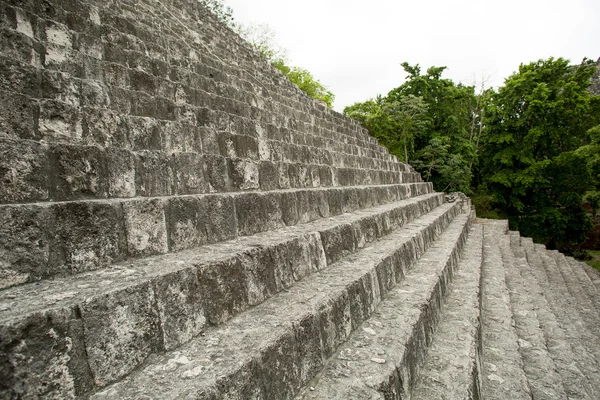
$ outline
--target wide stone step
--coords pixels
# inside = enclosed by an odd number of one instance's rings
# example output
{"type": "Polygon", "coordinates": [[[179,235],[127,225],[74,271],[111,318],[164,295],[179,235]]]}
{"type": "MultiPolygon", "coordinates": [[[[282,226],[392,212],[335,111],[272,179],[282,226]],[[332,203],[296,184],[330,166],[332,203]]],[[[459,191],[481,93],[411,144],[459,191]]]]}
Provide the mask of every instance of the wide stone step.
{"type": "Polygon", "coordinates": [[[48,373],[44,368],[63,352],[70,356],[64,374],[90,380],[89,384],[102,386],[126,374],[143,362],[149,354],[175,348],[201,333],[207,325],[218,324],[280,292],[287,290],[305,277],[391,233],[420,217],[419,221],[444,220],[453,217],[462,208],[460,203],[443,204],[443,194],[430,194],[360,211],[189,250],[112,266],[106,269],[61,279],[50,280],[10,288],[0,292],[0,312],[3,350],[8,356],[6,363],[15,362],[8,380],[14,386],[21,380],[48,373]],[[22,356],[27,360],[42,360],[32,366],[28,362],[16,362],[22,356]],[[75,368],[75,365],[90,365],[83,368],[75,368]],[[27,374],[28,367],[35,371],[27,374]],[[55,334],[47,336],[51,329],[55,334]]]}
{"type": "Polygon", "coordinates": [[[430,193],[433,189],[429,182],[397,185],[332,188],[316,188],[297,190],[277,190],[265,192],[242,192],[188,196],[176,196],[128,199],[98,200],[10,205],[0,205],[0,249],[7,264],[1,265],[0,288],[51,277],[71,275],[104,268],[115,262],[188,249],[208,244],[324,218],[430,193]]]}
{"type": "Polygon", "coordinates": [[[415,399],[481,399],[480,376],[481,372],[480,335],[480,281],[482,262],[482,225],[476,222],[471,229],[463,254],[448,290],[448,296],[444,299],[440,312],[441,316],[423,365],[418,374],[418,378],[410,398],[415,399]]]}
{"type": "Polygon", "coordinates": [[[567,316],[558,304],[559,300],[556,295],[559,289],[548,284],[544,263],[541,256],[535,249],[531,238],[522,238],[521,243],[526,256],[528,268],[521,271],[521,276],[530,282],[530,293],[546,342],[549,353],[553,359],[563,383],[564,388],[568,398],[577,399],[594,399],[592,387],[586,375],[591,377],[593,368],[595,369],[593,358],[582,345],[581,338],[577,331],[573,329],[576,325],[582,325],[581,321],[577,321],[575,315],[567,316]]]}
{"type": "MultiPolygon", "coordinates": [[[[583,262],[578,261],[571,257],[564,257],[568,265],[570,266],[574,276],[578,279],[582,288],[581,292],[587,297],[592,305],[596,310],[600,309],[600,271],[599,271],[583,262]]],[[[596,312],[596,317],[600,318],[597,314],[596,312]]]]}
{"type": "MultiPolygon", "coordinates": [[[[560,362],[569,364],[567,369],[571,370],[571,374],[576,375],[572,379],[579,382],[588,394],[589,398],[597,398],[599,394],[595,392],[600,388],[600,381],[598,361],[600,357],[600,338],[596,335],[597,329],[593,330],[588,327],[593,325],[592,321],[588,320],[589,314],[582,311],[583,307],[581,302],[569,292],[568,287],[551,253],[542,245],[534,244],[535,254],[531,253],[531,247],[527,248],[528,258],[534,263],[529,263],[542,291],[566,336],[565,340],[572,350],[572,354],[559,354],[560,362]],[[581,373],[586,379],[580,378],[581,373]]],[[[594,322],[598,320],[597,315],[592,315],[594,322]]],[[[570,396],[577,399],[576,394],[570,396]]]]}
{"type": "Polygon", "coordinates": [[[482,349],[481,398],[488,400],[531,400],[531,392],[527,378],[523,369],[523,363],[519,351],[518,339],[512,314],[508,290],[505,279],[505,268],[500,251],[499,244],[501,238],[507,234],[508,228],[508,221],[500,221],[484,220],[483,225],[484,233],[481,287],[481,327],[482,349]]]}
{"type": "MultiPolygon", "coordinates": [[[[465,245],[470,225],[470,215],[464,214],[457,218],[406,275],[388,294],[375,310],[370,318],[362,323],[326,364],[322,371],[304,387],[296,399],[399,399],[411,392],[418,377],[418,371],[423,362],[428,347],[431,343],[434,330],[439,319],[442,298],[447,291],[465,245]]],[[[479,255],[481,252],[481,244],[479,240],[479,255]]]]}
{"type": "Polygon", "coordinates": [[[146,367],[95,395],[94,399],[230,398],[245,399],[251,398],[278,399],[290,398],[323,367],[324,362],[375,309],[378,303],[396,283],[403,280],[406,272],[420,256],[430,254],[429,248],[449,224],[449,231],[443,234],[444,241],[455,239],[465,230],[469,219],[467,214],[454,215],[461,209],[453,205],[445,205],[356,253],[343,258],[326,269],[310,276],[273,298],[219,326],[206,329],[204,333],[176,351],[151,358],[146,367]]]}
{"type": "MultiPolygon", "coordinates": [[[[557,266],[556,270],[562,278],[564,282],[571,301],[577,305],[577,312],[581,315],[587,329],[591,332],[597,332],[600,325],[600,316],[598,313],[597,293],[594,287],[589,285],[582,285],[580,280],[576,276],[574,271],[581,267],[579,266],[573,267],[569,262],[567,257],[562,254],[557,252],[553,252],[554,260],[557,266]]],[[[600,346],[597,350],[600,351],[600,346]]]]}
{"type": "Polygon", "coordinates": [[[545,334],[550,326],[557,328],[556,324],[546,309],[539,310],[541,301],[536,301],[543,297],[533,276],[528,272],[529,266],[527,262],[525,251],[520,244],[520,237],[517,232],[512,232],[508,235],[500,238],[500,247],[506,275],[506,283],[509,291],[512,313],[515,320],[520,354],[523,361],[523,367],[528,380],[533,398],[546,399],[563,399],[567,398],[561,375],[559,374],[557,366],[549,351],[552,344],[561,345],[547,340],[545,334]]]}

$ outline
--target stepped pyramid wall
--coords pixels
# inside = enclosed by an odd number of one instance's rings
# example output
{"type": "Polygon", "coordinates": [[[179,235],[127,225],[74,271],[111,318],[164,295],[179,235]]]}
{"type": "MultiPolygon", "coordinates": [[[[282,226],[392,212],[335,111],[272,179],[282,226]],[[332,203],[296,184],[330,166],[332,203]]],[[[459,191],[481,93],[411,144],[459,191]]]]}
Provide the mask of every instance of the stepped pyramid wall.
{"type": "Polygon", "coordinates": [[[598,276],[578,263],[508,232],[506,223],[476,219],[468,198],[461,195],[445,196],[377,143],[363,127],[309,98],[193,0],[0,0],[0,399],[154,399],[177,398],[220,399],[409,399],[468,398],[473,399],[598,398],[598,276]]]}

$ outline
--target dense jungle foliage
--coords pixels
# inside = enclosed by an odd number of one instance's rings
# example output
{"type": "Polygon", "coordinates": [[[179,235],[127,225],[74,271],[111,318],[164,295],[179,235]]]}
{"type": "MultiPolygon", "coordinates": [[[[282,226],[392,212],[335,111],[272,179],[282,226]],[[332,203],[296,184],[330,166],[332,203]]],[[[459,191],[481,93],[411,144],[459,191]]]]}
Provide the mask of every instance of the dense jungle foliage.
{"type": "Polygon", "coordinates": [[[594,61],[586,60],[572,67],[567,60],[551,58],[523,65],[498,88],[476,91],[475,87],[458,84],[441,76],[446,67],[431,67],[424,74],[418,65],[401,64],[407,75],[404,83],[387,94],[345,108],[346,115],[362,122],[391,152],[417,169],[426,181],[432,181],[437,191],[462,191],[472,196],[480,216],[507,218],[512,228],[548,246],[573,252],[585,239],[592,225],[583,205],[586,201],[595,212],[600,206],[600,96],[593,96],[588,90],[596,67],[594,61]]]}

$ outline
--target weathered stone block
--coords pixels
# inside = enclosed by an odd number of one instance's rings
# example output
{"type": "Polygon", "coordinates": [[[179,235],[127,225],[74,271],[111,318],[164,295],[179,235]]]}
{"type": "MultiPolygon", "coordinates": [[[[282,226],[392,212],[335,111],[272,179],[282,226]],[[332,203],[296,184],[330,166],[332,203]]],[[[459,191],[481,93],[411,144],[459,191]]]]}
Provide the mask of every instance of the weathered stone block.
{"type": "Polygon", "coordinates": [[[199,267],[199,280],[204,299],[204,307],[208,321],[213,324],[220,324],[249,307],[245,282],[244,267],[242,261],[238,258],[232,258],[225,261],[199,267]]]}
{"type": "Polygon", "coordinates": [[[0,203],[13,202],[27,202],[32,201],[47,200],[49,196],[49,169],[48,150],[47,146],[36,142],[16,140],[9,140],[0,138],[0,203]]]}
{"type": "Polygon", "coordinates": [[[258,232],[262,232],[278,228],[283,226],[282,213],[280,204],[281,196],[275,193],[264,194],[254,193],[248,193],[235,196],[235,206],[238,224],[238,235],[251,235],[258,232]]]}
{"type": "Polygon", "coordinates": [[[44,140],[54,142],[70,142],[81,139],[83,135],[83,128],[82,123],[83,119],[79,108],[68,103],[56,100],[44,100],[40,102],[38,127],[39,133],[44,140]]]}
{"type": "Polygon", "coordinates": [[[205,173],[209,186],[208,190],[211,192],[223,192],[232,191],[233,189],[232,183],[229,175],[228,160],[225,158],[217,155],[208,154],[204,155],[205,169],[205,173]]]}
{"type": "Polygon", "coordinates": [[[258,164],[260,189],[264,191],[274,190],[279,189],[279,181],[278,168],[277,164],[273,163],[269,161],[263,161],[258,164]]]}
{"type": "Polygon", "coordinates": [[[50,190],[51,197],[56,200],[67,200],[87,198],[102,198],[107,197],[108,191],[107,167],[106,162],[106,155],[100,148],[89,146],[53,145],[50,148],[50,154],[52,173],[52,178],[50,190]]]}
{"type": "Polygon", "coordinates": [[[158,311],[156,307],[156,299],[150,281],[133,287],[117,290],[85,302],[81,307],[81,313],[84,323],[85,343],[89,364],[94,377],[95,384],[102,387],[122,377],[143,363],[148,355],[164,349],[159,334],[160,320],[158,311]]]}
{"type": "Polygon", "coordinates": [[[38,398],[66,399],[74,397],[89,390],[93,386],[91,372],[86,361],[82,324],[75,311],[70,309],[62,309],[33,314],[17,323],[7,323],[0,325],[0,374],[3,378],[0,382],[0,396],[4,398],[26,398],[34,395],[38,398]]]}
{"type": "Polygon", "coordinates": [[[25,96],[0,90],[0,102],[4,105],[0,110],[0,136],[17,139],[17,138],[28,139],[38,139],[40,135],[38,131],[39,103],[25,96]]]}
{"type": "Polygon", "coordinates": [[[51,234],[49,248],[49,275],[61,275],[77,273],[100,268],[111,263],[119,261],[125,257],[127,246],[124,224],[124,216],[119,204],[88,201],[67,203],[57,203],[50,206],[54,223],[50,228],[51,234]]]}
{"type": "Polygon", "coordinates": [[[161,196],[170,195],[174,192],[173,175],[171,167],[171,160],[169,156],[162,152],[144,151],[136,154],[136,194],[144,196],[161,196]]]}
{"type": "Polygon", "coordinates": [[[165,202],[161,199],[152,199],[150,200],[132,200],[123,203],[123,209],[127,239],[128,254],[131,256],[141,256],[168,253],[167,230],[165,215],[165,202]]]}
{"type": "Polygon", "coordinates": [[[128,127],[125,118],[112,110],[100,109],[92,107],[83,107],[83,139],[86,144],[96,144],[100,146],[126,148],[131,148],[128,136],[128,127]]]}
{"type": "Polygon", "coordinates": [[[0,56],[0,90],[17,93],[35,98],[40,98],[41,77],[40,70],[30,65],[9,59],[3,56],[0,56]]]}
{"type": "Polygon", "coordinates": [[[204,174],[204,160],[201,154],[194,153],[173,153],[172,156],[171,168],[172,167],[174,183],[174,191],[178,194],[197,194],[207,192],[208,186],[204,174]]]}
{"type": "Polygon", "coordinates": [[[230,179],[234,190],[251,190],[259,188],[259,174],[258,163],[244,159],[233,158],[235,159],[228,158],[227,161],[228,171],[228,175],[230,179]]]}
{"type": "Polygon", "coordinates": [[[321,237],[326,256],[327,256],[327,263],[331,264],[356,251],[357,245],[357,239],[355,236],[355,229],[349,224],[344,224],[325,231],[321,232],[321,237]]]}
{"type": "Polygon", "coordinates": [[[48,228],[51,222],[48,208],[32,205],[28,206],[0,206],[0,288],[3,288],[42,278],[48,275],[47,267],[49,255],[49,245],[48,228]]]}
{"type": "Polygon", "coordinates": [[[42,44],[29,37],[26,34],[9,29],[1,28],[0,31],[0,47],[1,53],[8,57],[33,66],[41,66],[45,50],[42,44]]]}
{"type": "Polygon", "coordinates": [[[158,311],[161,323],[162,340],[167,351],[175,348],[187,342],[202,332],[206,324],[206,320],[202,306],[203,302],[196,267],[178,271],[162,277],[153,283],[158,311]]]}
{"type": "Polygon", "coordinates": [[[108,197],[134,197],[136,194],[135,179],[135,156],[132,152],[113,147],[108,147],[105,151],[106,155],[107,171],[108,197]]]}

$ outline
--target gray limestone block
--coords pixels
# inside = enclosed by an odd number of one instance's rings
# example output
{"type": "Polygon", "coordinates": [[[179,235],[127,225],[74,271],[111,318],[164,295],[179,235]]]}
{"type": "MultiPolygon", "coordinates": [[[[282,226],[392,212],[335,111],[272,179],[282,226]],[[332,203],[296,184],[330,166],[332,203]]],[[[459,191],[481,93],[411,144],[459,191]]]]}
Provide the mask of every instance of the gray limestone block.
{"type": "Polygon", "coordinates": [[[331,296],[326,306],[319,309],[319,322],[321,333],[324,357],[328,358],[332,356],[337,348],[349,338],[352,331],[351,311],[350,306],[349,295],[347,291],[342,291],[333,296],[331,296]]]}
{"type": "Polygon", "coordinates": [[[135,178],[136,188],[136,194],[143,196],[161,196],[170,195],[174,193],[173,172],[171,166],[171,159],[168,154],[162,152],[150,151],[144,151],[136,154],[136,174],[135,178]]]}
{"type": "Polygon", "coordinates": [[[51,167],[51,186],[50,195],[55,200],[69,200],[91,198],[104,198],[108,196],[109,186],[106,153],[98,147],[92,146],[78,146],[62,145],[51,145],[49,151],[51,167]]]}
{"type": "Polygon", "coordinates": [[[351,224],[343,224],[321,232],[321,238],[327,259],[327,263],[331,264],[356,251],[357,245],[356,231],[351,224]]]}
{"type": "Polygon", "coordinates": [[[288,171],[290,179],[290,184],[292,188],[306,188],[313,187],[312,175],[310,174],[309,165],[305,164],[297,163],[293,163],[288,165],[288,171]]]}
{"type": "Polygon", "coordinates": [[[83,119],[81,111],[78,106],[58,100],[41,100],[40,104],[38,120],[38,131],[40,136],[45,140],[51,142],[72,142],[72,140],[81,138],[83,135],[83,119]]]}
{"type": "Polygon", "coordinates": [[[0,206],[0,288],[8,287],[39,279],[48,275],[49,244],[49,234],[48,230],[51,223],[51,216],[48,208],[37,205],[29,205],[25,206],[0,206]]]}
{"type": "Polygon", "coordinates": [[[321,334],[322,330],[318,313],[305,315],[302,319],[294,324],[296,357],[298,366],[298,374],[301,382],[307,382],[310,378],[314,376],[322,369],[325,362],[325,348],[324,350],[321,334]]]}
{"type": "Polygon", "coordinates": [[[107,147],[105,150],[106,162],[108,167],[107,172],[108,197],[135,197],[136,193],[135,176],[135,155],[129,151],[114,147],[107,147]]]}
{"type": "Polygon", "coordinates": [[[129,287],[111,292],[84,302],[81,306],[81,315],[84,323],[85,343],[89,363],[96,385],[101,387],[105,386],[129,373],[143,363],[146,358],[151,354],[164,349],[160,334],[160,320],[155,295],[150,282],[145,282],[133,287],[129,287]]]}
{"type": "Polygon", "coordinates": [[[258,189],[260,185],[259,180],[259,163],[250,160],[237,158],[227,158],[228,175],[231,181],[234,191],[245,190],[249,190],[258,189]]]}
{"type": "Polygon", "coordinates": [[[198,127],[198,134],[201,140],[203,152],[204,154],[208,154],[219,155],[220,153],[219,143],[217,137],[217,133],[215,129],[208,127],[198,127]]]}
{"type": "Polygon", "coordinates": [[[2,184],[0,187],[0,203],[39,201],[48,200],[49,196],[49,178],[50,166],[48,152],[48,146],[36,142],[4,139],[0,138],[0,181],[2,184]]]}
{"type": "Polygon", "coordinates": [[[264,194],[258,193],[247,193],[235,196],[235,207],[238,224],[238,234],[242,236],[251,235],[255,233],[281,228],[284,224],[282,217],[281,202],[281,195],[277,193],[268,193],[264,194]]]}
{"type": "Polygon", "coordinates": [[[40,135],[38,131],[38,121],[40,112],[39,103],[25,96],[12,92],[0,90],[0,102],[4,105],[0,110],[0,136],[16,139],[20,138],[34,140],[39,139],[40,135]]]}
{"type": "Polygon", "coordinates": [[[135,69],[128,69],[127,71],[129,79],[129,89],[137,91],[144,92],[151,95],[155,94],[158,85],[155,77],[143,71],[135,69]]]}
{"type": "Polygon", "coordinates": [[[163,134],[160,122],[152,118],[119,115],[113,111],[108,116],[103,118],[100,122],[102,123],[99,128],[103,127],[105,123],[110,125],[111,131],[124,131],[126,136],[121,140],[126,139],[131,148],[136,151],[145,150],[153,150],[157,151],[164,150],[163,141],[163,134]]]}
{"type": "Polygon", "coordinates": [[[275,190],[280,188],[279,184],[278,165],[272,162],[268,161],[261,161],[258,166],[259,172],[259,179],[260,189],[264,191],[275,190]]]}
{"type": "MultiPolygon", "coordinates": [[[[294,382],[298,381],[300,375],[307,372],[302,370],[303,365],[298,356],[298,351],[310,351],[305,347],[299,345],[298,338],[298,332],[290,330],[279,337],[262,350],[258,364],[260,367],[255,370],[256,375],[249,383],[252,385],[259,383],[261,392],[265,394],[263,398],[267,398],[269,393],[292,393],[295,391],[294,382]]],[[[305,336],[316,332],[305,332],[305,336]]],[[[319,340],[318,335],[316,340],[319,340]]]]}
{"type": "Polygon", "coordinates": [[[258,142],[256,138],[249,136],[223,131],[217,131],[217,137],[220,154],[225,157],[250,159],[251,160],[258,160],[259,156],[258,142]]]}
{"type": "MultiPolygon", "coordinates": [[[[126,116],[120,115],[114,111],[105,109],[101,109],[93,107],[83,107],[83,138],[88,144],[96,144],[100,146],[121,148],[126,149],[131,147],[129,137],[129,129],[126,116]]],[[[146,149],[143,145],[140,148],[146,149]]]]}
{"type": "Polygon", "coordinates": [[[0,90],[17,93],[34,98],[39,98],[41,93],[41,74],[39,69],[31,65],[0,55],[0,90]]]}
{"type": "Polygon", "coordinates": [[[333,184],[333,171],[331,167],[324,165],[320,165],[318,166],[319,176],[320,187],[332,186],[333,184]]]}
{"type": "MultiPolygon", "coordinates": [[[[103,69],[104,83],[109,86],[112,86],[122,88],[126,88],[130,87],[130,81],[129,68],[121,64],[117,63],[107,62],[103,64],[103,69]]],[[[114,46],[107,42],[106,46],[114,46]]]]}
{"type": "Polygon", "coordinates": [[[138,92],[127,90],[126,93],[131,105],[130,112],[132,116],[146,117],[160,119],[169,119],[167,118],[159,118],[157,109],[158,107],[158,98],[143,92],[138,92]]]}
{"type": "Polygon", "coordinates": [[[0,327],[0,373],[0,398],[27,398],[72,399],[90,390],[93,385],[92,375],[86,359],[82,321],[76,310],[67,308],[32,314],[19,322],[4,321],[0,327]]]}
{"type": "Polygon", "coordinates": [[[300,219],[299,214],[299,205],[297,192],[293,191],[294,192],[285,192],[281,193],[281,201],[282,219],[286,226],[292,226],[298,224],[300,219]]]}
{"type": "Polygon", "coordinates": [[[117,112],[121,114],[127,115],[131,113],[132,109],[132,99],[135,94],[123,88],[115,86],[109,86],[108,93],[110,101],[110,109],[117,112]]]}
{"type": "Polygon", "coordinates": [[[143,199],[141,200],[130,200],[122,203],[125,228],[127,240],[127,250],[129,255],[134,257],[168,253],[167,230],[165,214],[165,201],[162,199],[143,199]]]}
{"type": "Polygon", "coordinates": [[[343,210],[342,208],[343,213],[348,213],[353,212],[359,209],[359,198],[357,190],[354,188],[345,188],[342,190],[343,198],[343,210]]]}
{"type": "Polygon", "coordinates": [[[81,81],[75,79],[67,73],[56,71],[52,71],[45,69],[40,72],[40,78],[41,80],[39,84],[41,89],[39,97],[46,99],[55,100],[77,107],[81,105],[81,81]]]}
{"type": "Polygon", "coordinates": [[[97,81],[82,80],[80,83],[80,93],[76,93],[81,97],[79,101],[82,106],[102,108],[108,108],[110,104],[110,100],[108,92],[108,88],[101,83],[97,81]]]}
{"type": "Polygon", "coordinates": [[[161,326],[160,331],[163,336],[162,341],[167,352],[187,342],[202,332],[206,325],[206,320],[202,306],[203,302],[196,268],[192,267],[169,274],[155,280],[153,284],[161,326]]]}
{"type": "Polygon", "coordinates": [[[180,194],[196,194],[208,192],[208,186],[204,174],[204,161],[203,156],[197,153],[173,153],[171,156],[171,167],[173,172],[174,188],[175,193],[180,194]]]}
{"type": "Polygon", "coordinates": [[[217,155],[206,154],[204,155],[205,169],[205,175],[209,186],[208,189],[211,192],[226,192],[234,190],[229,174],[228,159],[217,155]]]}
{"type": "Polygon", "coordinates": [[[203,145],[201,136],[202,132],[196,125],[196,124],[192,117],[192,120],[164,121],[161,127],[161,133],[163,149],[173,152],[203,153],[203,145]]]}
{"type": "Polygon", "coordinates": [[[50,207],[52,215],[51,219],[49,247],[49,275],[64,275],[78,273],[99,268],[124,259],[127,252],[127,244],[124,221],[124,215],[120,204],[109,202],[96,202],[80,201],[82,202],[55,203],[50,207]]]}
{"type": "Polygon", "coordinates": [[[44,45],[27,34],[3,27],[0,30],[0,49],[1,53],[12,59],[18,60],[24,63],[33,65],[34,66],[41,66],[43,62],[45,53],[44,45]]]}
{"type": "Polygon", "coordinates": [[[204,307],[206,318],[211,324],[219,324],[224,322],[249,307],[247,292],[245,283],[244,266],[242,261],[238,256],[224,261],[212,263],[208,265],[199,267],[199,279],[201,291],[204,297],[204,307]]]}
{"type": "Polygon", "coordinates": [[[173,251],[177,251],[197,247],[204,244],[218,242],[231,239],[237,237],[237,224],[235,214],[233,196],[212,195],[210,196],[196,196],[174,197],[169,200],[168,212],[169,248],[173,251]]]}

